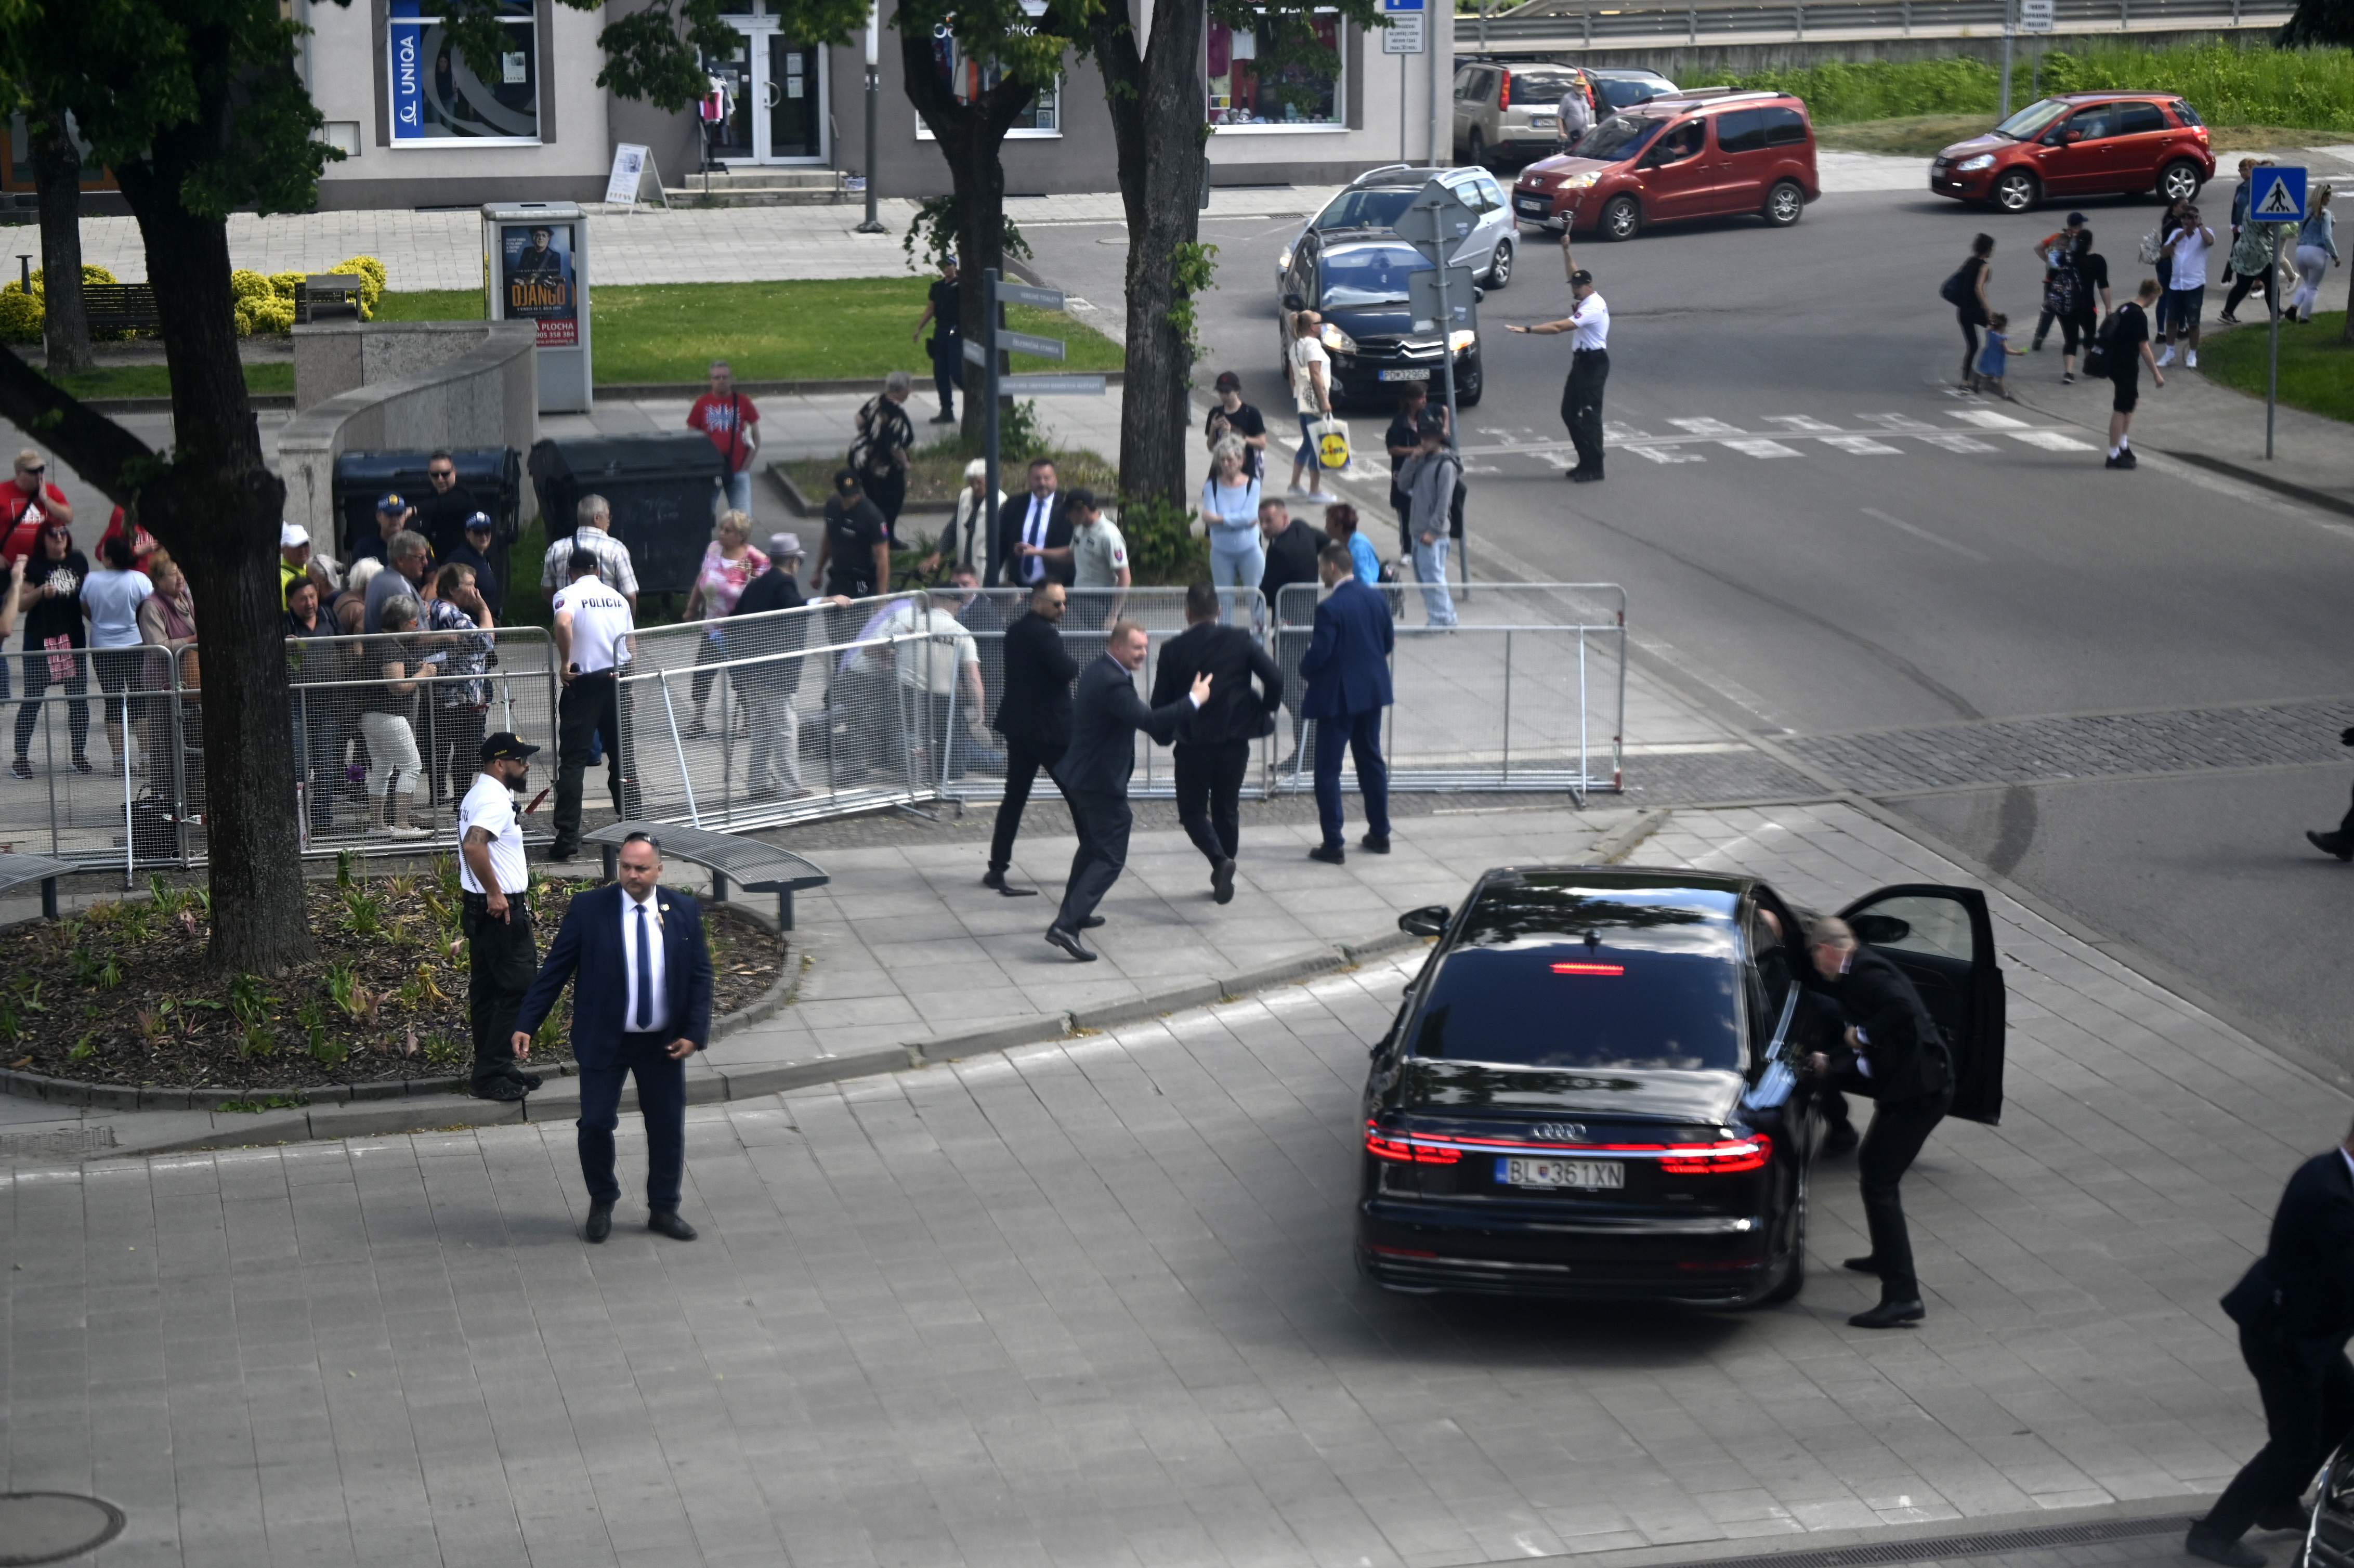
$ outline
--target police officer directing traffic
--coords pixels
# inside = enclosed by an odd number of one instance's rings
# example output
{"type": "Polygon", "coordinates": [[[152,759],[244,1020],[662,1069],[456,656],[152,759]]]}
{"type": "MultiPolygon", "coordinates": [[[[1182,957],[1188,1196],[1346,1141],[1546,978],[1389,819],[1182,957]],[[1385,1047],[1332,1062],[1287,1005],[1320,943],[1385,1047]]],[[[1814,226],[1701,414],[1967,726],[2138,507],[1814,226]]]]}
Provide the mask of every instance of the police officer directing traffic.
{"type": "Polygon", "coordinates": [[[549,853],[554,861],[570,860],[577,853],[580,842],[583,785],[592,738],[601,738],[616,815],[625,816],[617,673],[630,657],[633,619],[627,598],[599,580],[598,556],[586,550],[576,550],[568,560],[569,582],[554,597],[554,625],[563,684],[558,711],[558,768],[554,812],[555,841],[549,853]]]}
{"type": "Polygon", "coordinates": [[[1529,326],[1511,325],[1507,330],[1526,334],[1573,334],[1572,364],[1564,386],[1561,414],[1579,459],[1566,477],[1573,482],[1593,482],[1604,480],[1603,412],[1604,390],[1610,366],[1607,346],[1610,313],[1589,272],[1575,267],[1569,234],[1564,233],[1562,243],[1564,269],[1575,297],[1574,308],[1566,318],[1529,326]]]}
{"type": "Polygon", "coordinates": [[[542,1085],[542,1076],[521,1070],[511,1040],[519,1006],[536,975],[538,958],[527,897],[528,872],[513,795],[526,780],[529,758],[540,748],[502,731],[481,743],[481,770],[459,808],[460,875],[462,895],[461,927],[470,945],[469,1014],[474,1046],[472,1091],[478,1098],[514,1102],[542,1085]]]}

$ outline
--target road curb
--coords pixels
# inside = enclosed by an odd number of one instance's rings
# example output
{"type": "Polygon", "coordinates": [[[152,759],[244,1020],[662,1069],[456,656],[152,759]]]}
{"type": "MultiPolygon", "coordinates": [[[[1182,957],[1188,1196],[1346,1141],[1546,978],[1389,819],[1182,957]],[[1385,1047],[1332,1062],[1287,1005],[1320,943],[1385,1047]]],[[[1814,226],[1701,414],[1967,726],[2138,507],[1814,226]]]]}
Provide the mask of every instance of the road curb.
{"type": "Polygon", "coordinates": [[[1594,844],[1594,860],[1598,864],[1616,864],[1622,862],[1665,824],[1673,813],[1670,808],[1643,810],[1632,820],[1601,837],[1594,844]]]}
{"type": "Polygon", "coordinates": [[[2169,448],[2160,448],[2165,455],[2266,490],[2290,499],[2349,516],[2354,516],[2354,502],[2275,477],[2249,467],[2208,454],[2169,448]]]}

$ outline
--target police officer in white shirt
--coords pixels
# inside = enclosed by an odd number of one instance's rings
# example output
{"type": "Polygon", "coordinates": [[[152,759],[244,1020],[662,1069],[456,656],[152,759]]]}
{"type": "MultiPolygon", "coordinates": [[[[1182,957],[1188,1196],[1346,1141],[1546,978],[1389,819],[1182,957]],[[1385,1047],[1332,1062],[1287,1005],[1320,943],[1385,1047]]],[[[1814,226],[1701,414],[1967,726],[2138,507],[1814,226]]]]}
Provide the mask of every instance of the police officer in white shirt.
{"type": "Polygon", "coordinates": [[[511,1039],[519,1005],[536,974],[538,959],[527,897],[528,866],[512,794],[526,781],[529,759],[539,748],[508,731],[488,736],[480,747],[481,771],[459,808],[460,874],[462,895],[461,927],[470,945],[469,1012],[475,1051],[471,1090],[479,1098],[515,1102],[541,1085],[541,1076],[523,1071],[515,1057],[511,1039]]]}
{"type": "Polygon", "coordinates": [[[1573,334],[1572,365],[1565,382],[1561,412],[1579,460],[1567,476],[1573,482],[1593,482],[1604,480],[1603,410],[1604,388],[1610,369],[1606,346],[1610,313],[1589,272],[1575,268],[1569,235],[1564,234],[1562,244],[1564,264],[1575,302],[1570,314],[1559,320],[1530,326],[1511,325],[1509,332],[1551,335],[1566,332],[1573,334]]]}
{"type": "Polygon", "coordinates": [[[583,786],[592,739],[601,740],[615,813],[627,817],[621,770],[618,671],[630,659],[633,616],[625,596],[599,579],[597,556],[579,549],[569,559],[570,582],[553,599],[555,633],[563,681],[558,715],[558,769],[554,812],[555,838],[550,858],[559,861],[573,859],[580,841],[583,786]]]}

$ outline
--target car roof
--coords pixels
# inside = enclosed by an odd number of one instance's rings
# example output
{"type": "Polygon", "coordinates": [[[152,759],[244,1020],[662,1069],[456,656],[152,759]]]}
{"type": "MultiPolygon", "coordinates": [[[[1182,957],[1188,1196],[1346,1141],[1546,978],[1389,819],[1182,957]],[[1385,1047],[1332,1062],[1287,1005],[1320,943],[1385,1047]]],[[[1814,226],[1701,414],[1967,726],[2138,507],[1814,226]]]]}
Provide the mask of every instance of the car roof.
{"type": "Polygon", "coordinates": [[[1438,167],[1394,164],[1378,167],[1360,175],[1351,181],[1347,189],[1419,188],[1433,178],[1455,180],[1490,172],[1473,165],[1438,167]]]}
{"type": "MultiPolygon", "coordinates": [[[[1611,927],[1613,946],[1689,946],[1697,927],[1723,933],[1755,881],[1744,876],[1718,876],[1681,870],[1580,865],[1504,867],[1486,872],[1473,890],[1466,916],[1470,931],[1509,930],[1521,939],[1553,938],[1566,939],[1582,930],[1591,943],[1597,930],[1611,927]]],[[[1705,938],[1711,945],[1725,942],[1724,936],[1705,938]]]]}
{"type": "Polygon", "coordinates": [[[1798,101],[1794,94],[1777,90],[1702,88],[1680,90],[1649,100],[1635,108],[1668,107],[1686,107],[1694,112],[1730,106],[1748,106],[1778,101],[1798,101]]]}
{"type": "Polygon", "coordinates": [[[2179,91],[2169,90],[2108,90],[2045,95],[2046,98],[2073,104],[2088,104],[2122,100],[2174,100],[2184,96],[2179,91]]]}
{"type": "Polygon", "coordinates": [[[1712,898],[1744,895],[1758,884],[1755,877],[1735,874],[1710,874],[1683,868],[1582,864],[1532,863],[1492,867],[1482,874],[1474,890],[1474,897],[1486,891],[1519,885],[1599,895],[1688,892],[1712,898]]]}
{"type": "Polygon", "coordinates": [[[1664,74],[1644,68],[1580,68],[1586,69],[1589,75],[1598,78],[1615,80],[1670,80],[1664,74]]]}

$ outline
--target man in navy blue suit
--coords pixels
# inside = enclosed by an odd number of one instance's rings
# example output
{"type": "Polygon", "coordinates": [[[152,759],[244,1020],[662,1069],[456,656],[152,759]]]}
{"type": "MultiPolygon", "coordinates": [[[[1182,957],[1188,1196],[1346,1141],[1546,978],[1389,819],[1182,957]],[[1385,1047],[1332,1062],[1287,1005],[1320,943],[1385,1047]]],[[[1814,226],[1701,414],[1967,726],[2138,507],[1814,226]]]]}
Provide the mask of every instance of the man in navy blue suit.
{"type": "Polygon", "coordinates": [[[1349,548],[1338,543],[1326,545],[1318,556],[1318,576],[1328,592],[1317,608],[1311,641],[1299,666],[1305,684],[1299,716],[1317,722],[1313,772],[1322,842],[1310,852],[1310,858],[1338,865],[1345,861],[1340,772],[1343,742],[1353,758],[1358,784],[1364,800],[1368,830],[1360,842],[1371,853],[1388,853],[1390,847],[1386,768],[1379,748],[1383,710],[1394,701],[1388,661],[1394,643],[1394,626],[1386,601],[1379,591],[1357,579],[1349,548]]]}
{"type": "Polygon", "coordinates": [[[606,1240],[620,1192],[615,1174],[614,1135],[623,1082],[633,1075],[648,1135],[650,1229],[682,1242],[695,1239],[695,1230],[679,1214],[684,1167],[684,1060],[708,1043],[714,973],[696,900],[660,887],[661,849],[650,833],[630,834],[618,854],[620,884],[577,895],[516,1018],[514,1046],[518,1058],[527,1055],[532,1037],[554,1007],[567,981],[576,978],[571,1040],[582,1083],[578,1148],[592,1205],[582,1234],[590,1244],[606,1240]]]}

